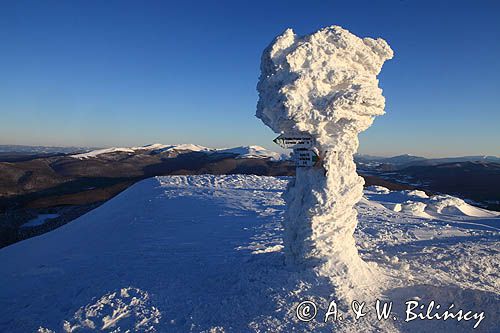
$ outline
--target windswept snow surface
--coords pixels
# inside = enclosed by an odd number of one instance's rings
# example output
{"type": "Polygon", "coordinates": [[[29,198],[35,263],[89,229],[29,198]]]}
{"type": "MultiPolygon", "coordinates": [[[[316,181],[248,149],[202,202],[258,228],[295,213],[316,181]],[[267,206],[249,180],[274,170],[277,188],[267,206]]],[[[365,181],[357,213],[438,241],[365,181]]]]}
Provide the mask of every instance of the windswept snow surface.
{"type": "Polygon", "coordinates": [[[430,205],[434,198],[424,198],[421,193],[393,192],[381,187],[369,188],[358,205],[359,223],[355,238],[362,259],[377,267],[386,281],[377,286],[379,294],[395,303],[391,320],[376,321],[373,317],[373,304],[367,303],[368,315],[356,321],[342,300],[336,298],[334,287],[329,279],[284,264],[283,229],[284,202],[281,196],[290,179],[244,175],[219,176],[202,175],[158,177],[141,181],[98,208],[52,232],[0,249],[0,332],[174,332],[471,332],[475,321],[435,320],[404,322],[404,301],[417,298],[426,303],[434,300],[446,308],[453,302],[456,308],[486,312],[476,332],[498,332],[500,282],[500,219],[492,212],[490,217],[478,217],[431,211],[433,218],[421,218],[408,211],[394,212],[386,204],[412,200],[430,205]],[[318,303],[318,317],[310,322],[298,322],[295,311],[298,303],[307,299],[318,303]],[[330,300],[336,300],[344,317],[343,321],[322,323],[330,300]]]}

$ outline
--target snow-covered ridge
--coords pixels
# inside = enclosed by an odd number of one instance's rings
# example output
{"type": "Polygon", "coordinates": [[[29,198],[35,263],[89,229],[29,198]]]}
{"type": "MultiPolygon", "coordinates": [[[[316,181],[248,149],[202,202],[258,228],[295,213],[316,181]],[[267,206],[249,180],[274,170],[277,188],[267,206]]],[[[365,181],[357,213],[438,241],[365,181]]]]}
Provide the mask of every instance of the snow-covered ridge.
{"type": "Polygon", "coordinates": [[[106,154],[118,152],[123,152],[134,153],[134,150],[131,148],[111,147],[113,148],[110,148],[95,150],[90,151],[90,152],[73,155],[69,156],[71,157],[79,159],[83,159],[95,157],[104,154],[106,154]]]}
{"type": "Polygon", "coordinates": [[[155,154],[167,152],[175,152],[179,153],[196,152],[231,154],[237,155],[237,158],[257,158],[270,159],[276,161],[283,159],[286,157],[285,155],[272,151],[260,146],[253,145],[230,148],[216,149],[194,144],[182,144],[166,145],[157,143],[148,145],[135,147],[115,147],[95,150],[84,153],[72,155],[70,157],[78,159],[83,159],[94,158],[100,155],[122,152],[131,154],[138,153],[151,153],[155,154]]]}
{"type": "Polygon", "coordinates": [[[167,145],[156,143],[147,145],[134,147],[116,147],[94,150],[84,153],[72,155],[70,157],[81,159],[96,157],[100,155],[119,152],[134,153],[142,151],[158,152],[179,151],[212,151],[212,149],[203,146],[192,144],[187,144],[167,145]]]}

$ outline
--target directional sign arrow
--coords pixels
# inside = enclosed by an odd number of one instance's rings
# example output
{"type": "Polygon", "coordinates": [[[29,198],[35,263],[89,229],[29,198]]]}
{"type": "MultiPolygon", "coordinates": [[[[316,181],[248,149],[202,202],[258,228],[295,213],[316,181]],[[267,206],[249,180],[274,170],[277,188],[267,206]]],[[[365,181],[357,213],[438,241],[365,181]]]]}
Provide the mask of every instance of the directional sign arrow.
{"type": "Polygon", "coordinates": [[[285,149],[303,149],[312,148],[313,144],[314,144],[314,140],[311,136],[302,134],[296,135],[288,135],[282,134],[272,141],[281,146],[281,147],[285,149]]]}

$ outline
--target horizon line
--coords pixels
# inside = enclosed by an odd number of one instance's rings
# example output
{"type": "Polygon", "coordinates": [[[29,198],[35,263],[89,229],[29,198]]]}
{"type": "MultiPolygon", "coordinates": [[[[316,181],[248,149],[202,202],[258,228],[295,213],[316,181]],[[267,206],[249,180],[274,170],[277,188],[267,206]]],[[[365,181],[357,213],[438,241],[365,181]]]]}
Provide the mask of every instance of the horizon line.
{"type": "MultiPolygon", "coordinates": [[[[355,155],[362,155],[374,157],[391,158],[389,157],[406,156],[421,157],[427,159],[461,158],[466,157],[487,157],[500,158],[500,155],[486,154],[482,154],[450,155],[431,156],[424,154],[415,155],[411,153],[404,152],[398,153],[383,153],[379,154],[375,153],[364,153],[356,152],[355,155]]],[[[162,143],[156,142],[140,145],[129,146],[127,145],[120,146],[116,145],[106,146],[93,146],[67,145],[69,146],[61,145],[28,144],[18,144],[0,143],[0,146],[29,147],[58,148],[62,148],[66,149],[71,148],[78,148],[90,150],[113,148],[145,147],[150,145],[159,144],[166,145],[162,143]]],[[[250,146],[258,146],[274,152],[287,152],[287,150],[279,149],[274,150],[255,144],[241,145],[221,147],[216,147],[212,149],[220,149],[241,147],[250,146]]],[[[166,144],[169,145],[176,145],[189,144],[203,146],[209,148],[213,148],[195,143],[188,142],[190,143],[184,143],[166,144]]]]}

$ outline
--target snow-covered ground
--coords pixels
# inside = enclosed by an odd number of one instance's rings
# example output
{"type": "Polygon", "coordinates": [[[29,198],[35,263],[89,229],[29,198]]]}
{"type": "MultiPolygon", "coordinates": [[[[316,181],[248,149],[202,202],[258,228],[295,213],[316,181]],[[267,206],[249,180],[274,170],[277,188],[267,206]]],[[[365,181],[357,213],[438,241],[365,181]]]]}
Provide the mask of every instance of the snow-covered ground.
{"type": "Polygon", "coordinates": [[[335,292],[327,279],[285,265],[282,244],[282,222],[284,205],[281,195],[289,179],[283,178],[235,175],[227,176],[202,175],[158,177],[141,181],[105,204],[55,231],[0,249],[0,332],[84,332],[95,331],[118,332],[327,332],[404,332],[471,331],[477,320],[415,320],[405,324],[405,301],[418,298],[423,305],[434,300],[447,310],[451,302],[458,308],[485,313],[475,332],[498,332],[500,289],[500,219],[498,214],[476,208],[449,197],[431,198],[420,192],[391,192],[381,187],[369,187],[358,206],[359,223],[355,236],[363,260],[376,264],[386,279],[379,289],[385,301],[393,301],[393,313],[388,320],[377,321],[373,316],[373,304],[366,304],[368,315],[356,321],[342,300],[335,300],[335,292]],[[318,316],[310,322],[299,322],[296,315],[296,306],[306,299],[318,304],[318,316]],[[331,300],[337,301],[343,320],[322,322],[328,305],[331,300]]]}

